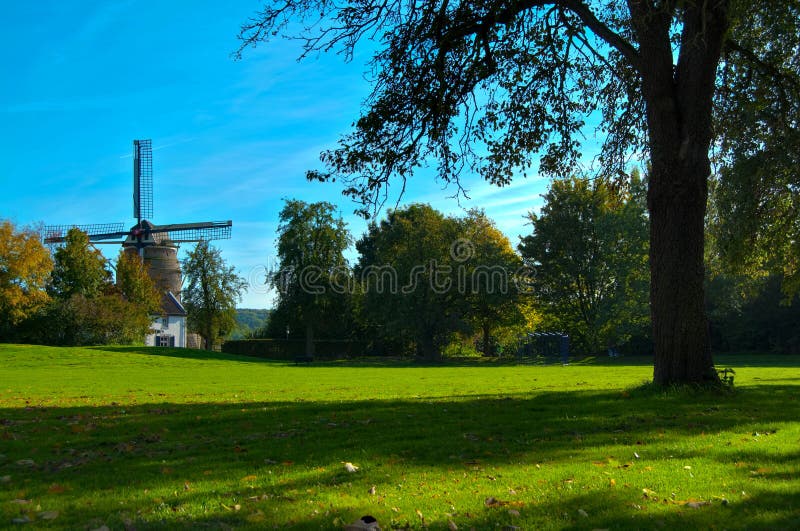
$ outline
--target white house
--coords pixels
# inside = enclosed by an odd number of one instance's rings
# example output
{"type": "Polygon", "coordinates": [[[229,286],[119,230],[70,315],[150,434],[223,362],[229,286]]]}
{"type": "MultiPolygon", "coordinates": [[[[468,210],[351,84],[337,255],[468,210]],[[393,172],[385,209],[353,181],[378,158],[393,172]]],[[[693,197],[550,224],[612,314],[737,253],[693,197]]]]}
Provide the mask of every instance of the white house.
{"type": "Polygon", "coordinates": [[[172,292],[168,290],[165,294],[162,300],[162,313],[153,316],[153,323],[151,329],[151,333],[146,336],[145,341],[145,346],[160,346],[186,348],[186,311],[178,299],[174,296],[172,292]]]}

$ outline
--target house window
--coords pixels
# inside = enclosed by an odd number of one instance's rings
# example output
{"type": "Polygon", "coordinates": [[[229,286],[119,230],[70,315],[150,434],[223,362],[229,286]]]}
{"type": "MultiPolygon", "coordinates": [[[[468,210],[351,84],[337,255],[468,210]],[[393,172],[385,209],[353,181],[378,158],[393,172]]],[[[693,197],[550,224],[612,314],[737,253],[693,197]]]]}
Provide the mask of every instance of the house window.
{"type": "Polygon", "coordinates": [[[169,318],[167,317],[163,318],[162,319],[162,329],[167,329],[169,325],[169,318]]]}
{"type": "Polygon", "coordinates": [[[163,336],[159,336],[159,345],[157,346],[165,347],[174,346],[174,340],[172,336],[162,335],[163,336]]]}

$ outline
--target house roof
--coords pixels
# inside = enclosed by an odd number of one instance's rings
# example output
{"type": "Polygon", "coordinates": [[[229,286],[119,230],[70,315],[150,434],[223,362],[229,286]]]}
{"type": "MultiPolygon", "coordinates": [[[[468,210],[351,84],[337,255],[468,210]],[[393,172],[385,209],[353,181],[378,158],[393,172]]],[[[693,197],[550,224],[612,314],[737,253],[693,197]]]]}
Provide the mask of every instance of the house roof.
{"type": "Polygon", "coordinates": [[[166,315],[181,316],[186,316],[187,312],[180,302],[176,298],[173,293],[168,291],[164,295],[162,298],[162,313],[166,315]]]}

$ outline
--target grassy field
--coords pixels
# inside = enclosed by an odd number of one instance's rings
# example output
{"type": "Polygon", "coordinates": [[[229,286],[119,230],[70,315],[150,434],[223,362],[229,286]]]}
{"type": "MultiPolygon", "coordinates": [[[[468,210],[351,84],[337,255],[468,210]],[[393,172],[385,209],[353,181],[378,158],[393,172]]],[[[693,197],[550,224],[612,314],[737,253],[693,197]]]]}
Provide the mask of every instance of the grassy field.
{"type": "Polygon", "coordinates": [[[0,526],[80,529],[227,528],[338,529],[367,513],[376,517],[383,528],[480,529],[613,529],[706,528],[791,529],[800,527],[800,359],[764,356],[717,358],[718,366],[736,368],[736,392],[721,395],[683,390],[660,392],[641,387],[653,370],[645,363],[626,358],[557,366],[519,366],[480,362],[428,367],[396,363],[331,363],[302,366],[194,351],[138,348],[59,348],[0,345],[0,526]],[[359,468],[349,473],[346,462],[359,468]]]}

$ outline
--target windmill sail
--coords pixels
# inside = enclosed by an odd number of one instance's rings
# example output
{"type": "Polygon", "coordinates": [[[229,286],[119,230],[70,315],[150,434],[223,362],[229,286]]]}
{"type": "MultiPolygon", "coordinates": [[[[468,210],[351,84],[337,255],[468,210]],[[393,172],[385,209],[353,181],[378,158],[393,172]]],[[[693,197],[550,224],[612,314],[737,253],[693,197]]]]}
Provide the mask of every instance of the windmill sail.
{"type": "Polygon", "coordinates": [[[231,233],[232,221],[216,221],[176,224],[153,226],[152,231],[156,239],[167,239],[173,243],[178,243],[228,239],[231,237],[231,233]]]}
{"type": "Polygon", "coordinates": [[[134,140],[133,163],[134,164],[133,171],[134,180],[133,187],[134,194],[133,198],[134,208],[133,215],[139,223],[143,219],[151,219],[153,216],[153,194],[152,171],[152,142],[149,140],[134,140]]]}
{"type": "Polygon", "coordinates": [[[124,230],[124,223],[106,223],[104,224],[87,224],[79,225],[75,224],[47,225],[42,228],[41,235],[45,244],[52,244],[64,242],[67,232],[72,228],[76,228],[87,234],[91,242],[100,242],[104,240],[124,238],[130,231],[124,230]]]}

